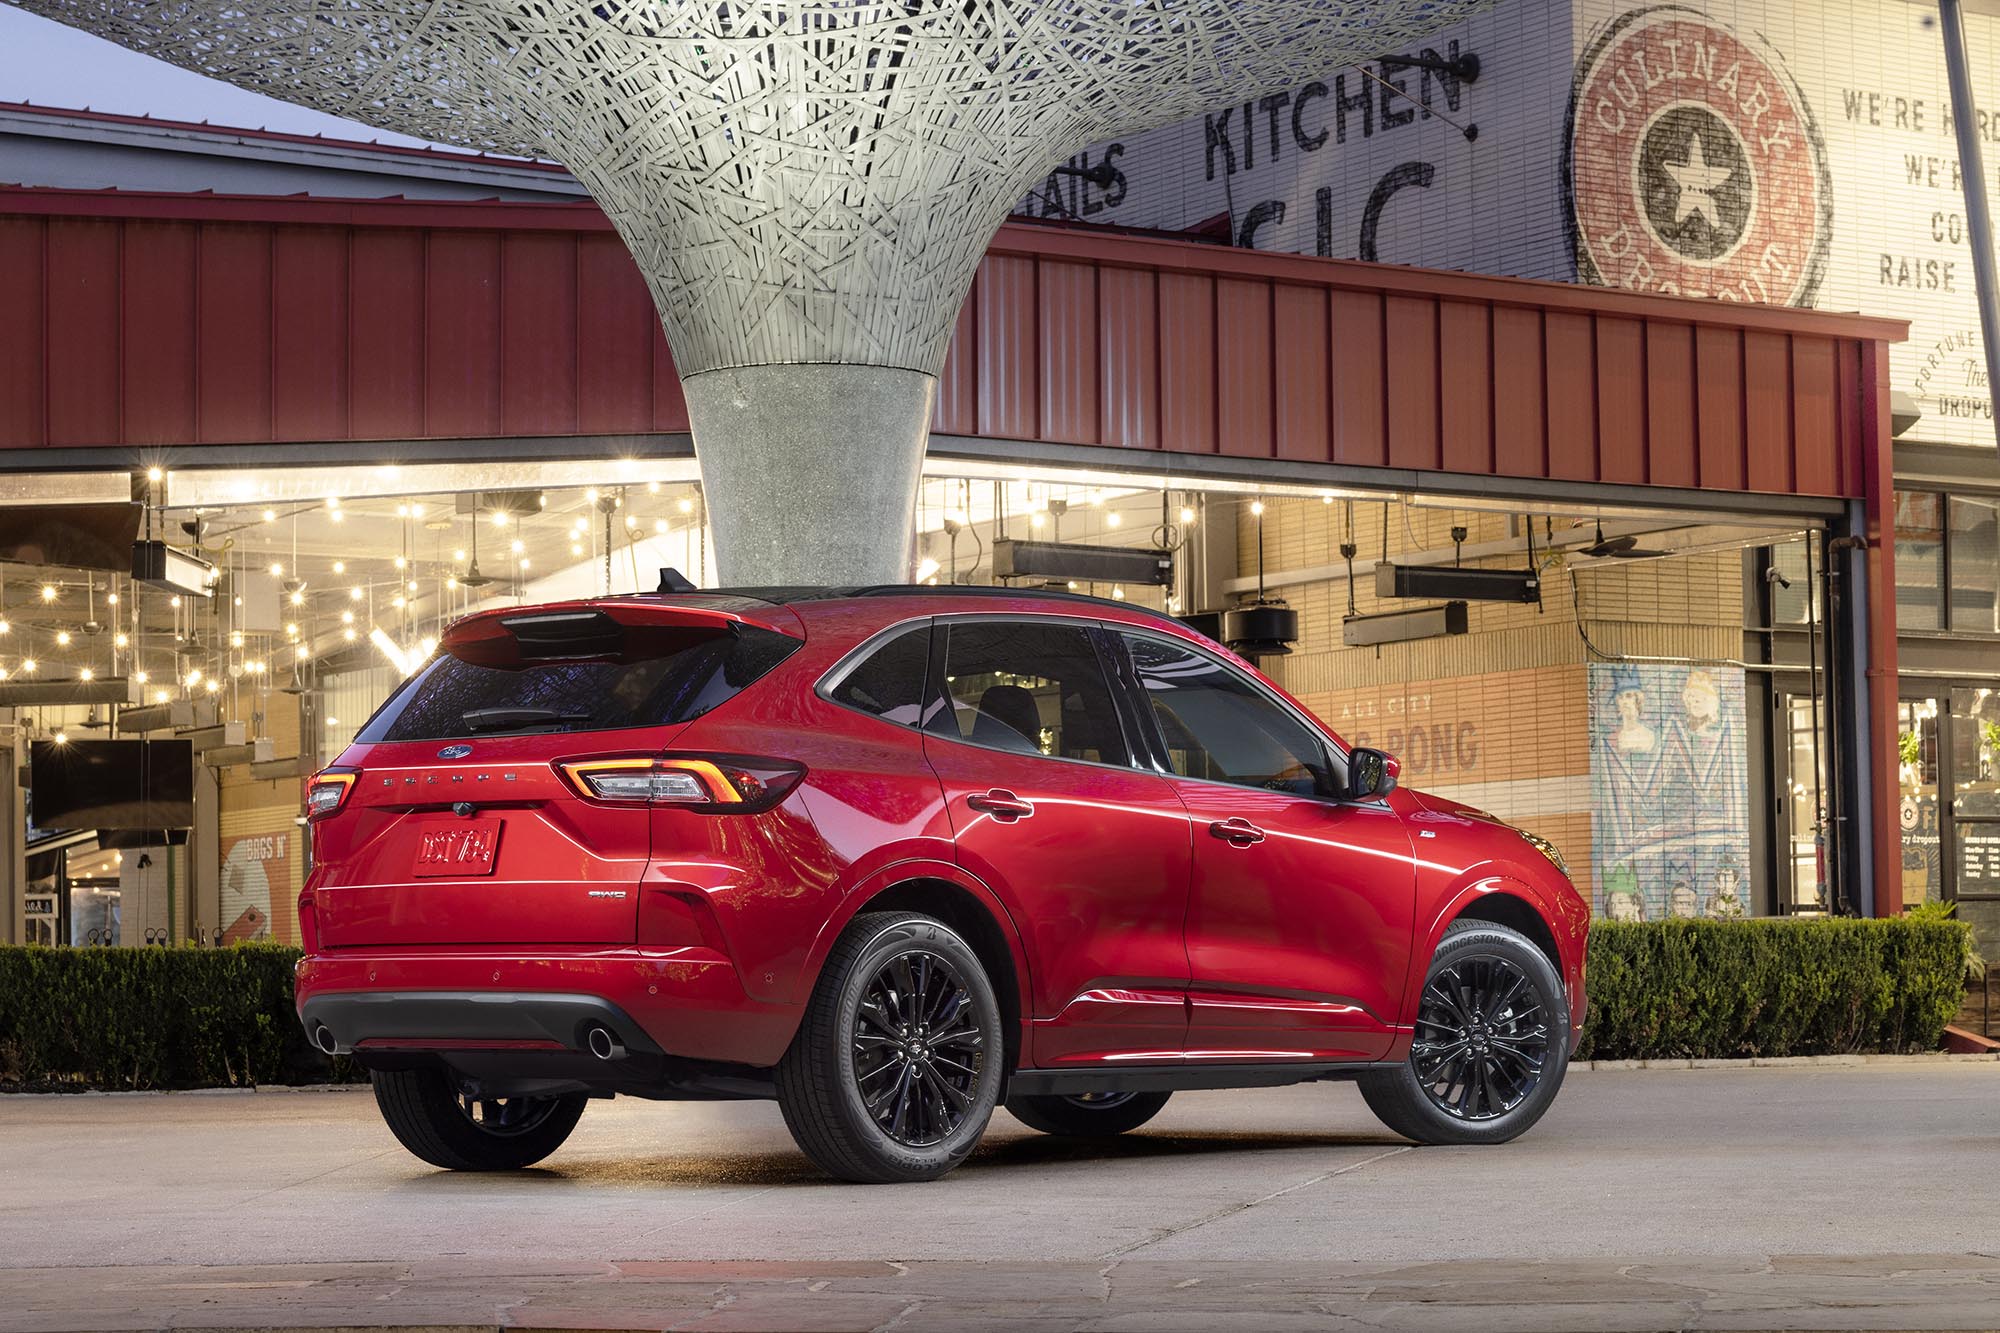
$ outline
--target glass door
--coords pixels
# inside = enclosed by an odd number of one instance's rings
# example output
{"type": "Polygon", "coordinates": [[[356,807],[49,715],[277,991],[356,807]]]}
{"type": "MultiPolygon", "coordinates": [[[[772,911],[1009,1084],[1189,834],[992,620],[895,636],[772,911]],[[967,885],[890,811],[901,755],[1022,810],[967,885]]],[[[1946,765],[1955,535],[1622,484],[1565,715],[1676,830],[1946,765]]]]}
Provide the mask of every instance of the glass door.
{"type": "Polygon", "coordinates": [[[1905,906],[1948,898],[1943,826],[1946,813],[1940,802],[1942,702],[1933,696],[1900,700],[1898,726],[1899,766],[1899,823],[1901,834],[1901,896],[1905,906]]]}
{"type": "Polygon", "coordinates": [[[1828,892],[1821,817],[1826,790],[1823,747],[1817,743],[1813,699],[1808,695],[1783,696],[1778,714],[1786,734],[1780,742],[1787,763],[1784,835],[1780,914],[1818,914],[1827,911],[1828,892]]]}

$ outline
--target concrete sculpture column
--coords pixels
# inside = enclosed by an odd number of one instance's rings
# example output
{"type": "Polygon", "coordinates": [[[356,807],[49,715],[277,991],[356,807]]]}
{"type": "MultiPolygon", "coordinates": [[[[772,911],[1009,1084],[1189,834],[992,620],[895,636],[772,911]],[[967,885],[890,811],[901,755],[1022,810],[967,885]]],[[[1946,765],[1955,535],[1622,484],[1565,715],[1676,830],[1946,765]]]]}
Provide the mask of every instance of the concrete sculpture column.
{"type": "Polygon", "coordinates": [[[561,161],[588,187],[618,229],[648,281],[683,379],[724,582],[893,582],[908,577],[910,524],[939,367],[958,311],[992,232],[1049,167],[1088,143],[1287,87],[1322,70],[1398,48],[1483,6],[1478,0],[497,0],[20,0],[26,9],[252,90],[430,140],[561,161]]]}

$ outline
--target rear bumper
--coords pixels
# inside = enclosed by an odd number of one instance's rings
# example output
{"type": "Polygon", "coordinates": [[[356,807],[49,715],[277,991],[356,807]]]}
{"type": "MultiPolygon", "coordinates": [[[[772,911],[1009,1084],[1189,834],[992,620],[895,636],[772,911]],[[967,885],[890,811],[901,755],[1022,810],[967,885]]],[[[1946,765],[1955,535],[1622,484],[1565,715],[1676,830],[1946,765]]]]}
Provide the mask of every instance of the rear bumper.
{"type": "Polygon", "coordinates": [[[798,1007],[751,1000],[728,959],[711,949],[584,946],[523,951],[493,947],[345,949],[308,954],[299,964],[295,992],[298,1014],[310,1038],[324,1025],[342,1052],[397,1047],[404,1050],[582,1051],[591,1027],[606,1026],[630,1052],[759,1067],[774,1066],[789,1044],[801,1017],[798,1007]]]}

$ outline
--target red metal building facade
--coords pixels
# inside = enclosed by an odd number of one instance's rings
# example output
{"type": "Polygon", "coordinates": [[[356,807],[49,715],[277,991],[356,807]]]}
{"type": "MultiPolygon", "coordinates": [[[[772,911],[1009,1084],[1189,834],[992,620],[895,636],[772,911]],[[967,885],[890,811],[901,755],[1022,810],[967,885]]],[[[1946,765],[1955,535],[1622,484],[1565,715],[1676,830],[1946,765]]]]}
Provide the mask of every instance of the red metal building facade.
{"type": "MultiPolygon", "coordinates": [[[[1871,751],[1877,792],[1896,790],[1895,653],[1886,344],[1904,335],[1900,321],[1635,296],[1599,289],[1332,261],[1101,232],[1011,225],[992,243],[943,368],[934,430],[942,437],[1156,454],[1162,461],[1233,460],[1387,484],[1599,487],[1630,502],[1741,504],[1744,492],[1834,515],[1847,500],[1866,503],[1871,751]]],[[[689,425],[678,379],[643,282],[609,224],[592,205],[284,199],[19,189],[0,191],[0,467],[128,467],[148,456],[199,466],[203,446],[334,442],[367,459],[370,442],[684,435],[689,425]]],[[[1873,865],[1878,883],[1897,882],[1895,809],[1878,799],[1873,865]]]]}

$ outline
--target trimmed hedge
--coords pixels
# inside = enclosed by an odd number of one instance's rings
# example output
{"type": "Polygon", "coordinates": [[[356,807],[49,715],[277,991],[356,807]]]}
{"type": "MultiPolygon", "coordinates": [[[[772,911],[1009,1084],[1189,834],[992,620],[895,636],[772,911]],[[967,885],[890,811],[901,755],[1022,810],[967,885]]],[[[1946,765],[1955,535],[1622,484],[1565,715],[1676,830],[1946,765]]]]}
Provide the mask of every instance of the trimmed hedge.
{"type": "Polygon", "coordinates": [[[1579,1059],[1714,1058],[1935,1050],[1966,988],[1968,925],[1931,914],[1887,919],[1674,920],[1644,923],[1595,923],[1591,933],[1586,980],[1590,1008],[1579,1059]]]}
{"type": "MultiPolygon", "coordinates": [[[[1934,1049],[1965,993],[1967,926],[1932,915],[1888,920],[1682,920],[1594,925],[1588,959],[1589,1012],[1580,1057],[1601,1059],[1769,1056],[1934,1049]]],[[[153,1089],[315,1083],[359,1077],[351,1062],[330,1060],[307,1042],[293,1012],[292,981],[299,950],[267,943],[218,948],[86,948],[0,947],[0,1088],[12,1090],[153,1089]]]]}
{"type": "Polygon", "coordinates": [[[176,947],[53,948],[28,946],[0,947],[0,1088],[19,1090],[150,1089],[320,1083],[355,1077],[349,1061],[332,1061],[308,1043],[293,1011],[293,977],[299,949],[269,944],[242,944],[220,948],[176,947]]]}

